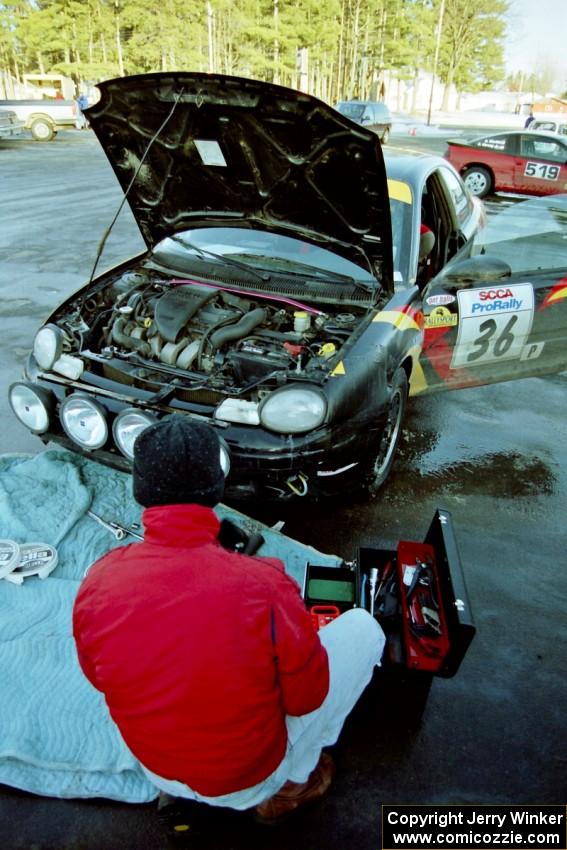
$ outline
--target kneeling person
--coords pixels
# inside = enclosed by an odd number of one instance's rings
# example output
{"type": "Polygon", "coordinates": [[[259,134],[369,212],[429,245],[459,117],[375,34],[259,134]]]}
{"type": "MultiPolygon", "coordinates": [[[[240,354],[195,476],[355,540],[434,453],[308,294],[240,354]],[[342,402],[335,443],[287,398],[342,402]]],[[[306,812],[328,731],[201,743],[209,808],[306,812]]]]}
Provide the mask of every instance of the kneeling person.
{"type": "Polygon", "coordinates": [[[91,567],[77,595],[72,617],[80,667],[93,685],[104,694],[108,708],[126,743],[156,787],[175,796],[238,809],[256,808],[258,819],[271,821],[324,794],[335,773],[331,757],[321,749],[336,742],[345,719],[380,661],[385,640],[377,623],[364,610],[350,610],[317,634],[301,597],[299,588],[278,559],[248,556],[225,550],[218,541],[220,523],[212,508],[222,499],[224,487],[219,440],[214,427],[175,414],[146,429],[135,442],[133,473],[133,495],[143,507],[144,541],[113,549],[91,567]]]}

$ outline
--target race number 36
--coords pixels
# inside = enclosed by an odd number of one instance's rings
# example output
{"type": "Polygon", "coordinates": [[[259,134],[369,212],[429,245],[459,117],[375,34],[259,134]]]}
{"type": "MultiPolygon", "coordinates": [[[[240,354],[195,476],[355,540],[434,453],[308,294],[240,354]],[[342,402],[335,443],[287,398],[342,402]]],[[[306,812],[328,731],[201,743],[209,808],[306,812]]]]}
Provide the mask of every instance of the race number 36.
{"type": "Polygon", "coordinates": [[[531,284],[521,284],[512,286],[497,286],[458,292],[459,330],[451,364],[451,368],[467,367],[513,359],[519,359],[531,329],[534,309],[534,296],[531,284]]]}
{"type": "Polygon", "coordinates": [[[560,168],[558,165],[553,165],[528,161],[526,164],[524,174],[526,176],[538,178],[553,181],[559,180],[560,168]]]}

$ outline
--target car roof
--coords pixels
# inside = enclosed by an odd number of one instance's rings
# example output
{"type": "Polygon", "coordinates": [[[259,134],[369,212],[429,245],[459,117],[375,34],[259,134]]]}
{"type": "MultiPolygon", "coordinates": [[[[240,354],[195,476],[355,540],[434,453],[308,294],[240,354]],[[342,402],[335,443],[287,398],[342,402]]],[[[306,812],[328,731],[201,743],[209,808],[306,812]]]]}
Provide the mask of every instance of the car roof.
{"type": "Polygon", "coordinates": [[[441,166],[453,169],[443,157],[431,154],[387,151],[383,153],[388,179],[402,180],[415,187],[421,187],[433,170],[441,166]]]}
{"type": "Polygon", "coordinates": [[[540,137],[546,140],[557,142],[557,134],[549,131],[534,131],[527,128],[504,131],[488,132],[466,138],[460,137],[448,140],[448,143],[453,144],[461,143],[466,145],[489,138],[505,136],[511,136],[526,135],[529,133],[530,137],[540,137]]]}
{"type": "Polygon", "coordinates": [[[376,104],[386,106],[386,104],[382,101],[377,101],[369,99],[352,99],[348,100],[342,100],[338,103],[361,104],[376,104]]]}
{"type": "Polygon", "coordinates": [[[366,106],[371,105],[375,107],[379,107],[385,111],[390,112],[387,104],[382,101],[353,99],[351,100],[342,100],[337,103],[337,107],[343,105],[355,105],[366,106]]]}

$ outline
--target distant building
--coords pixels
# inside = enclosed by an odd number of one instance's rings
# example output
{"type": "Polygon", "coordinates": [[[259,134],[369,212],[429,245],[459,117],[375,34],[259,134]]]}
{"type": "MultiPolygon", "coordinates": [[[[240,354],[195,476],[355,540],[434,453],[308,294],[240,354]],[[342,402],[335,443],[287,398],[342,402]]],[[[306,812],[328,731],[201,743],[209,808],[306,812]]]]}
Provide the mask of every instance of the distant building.
{"type": "Polygon", "coordinates": [[[533,109],[534,113],[560,113],[567,114],[567,100],[562,99],[555,96],[549,96],[542,100],[533,102],[533,109]]]}

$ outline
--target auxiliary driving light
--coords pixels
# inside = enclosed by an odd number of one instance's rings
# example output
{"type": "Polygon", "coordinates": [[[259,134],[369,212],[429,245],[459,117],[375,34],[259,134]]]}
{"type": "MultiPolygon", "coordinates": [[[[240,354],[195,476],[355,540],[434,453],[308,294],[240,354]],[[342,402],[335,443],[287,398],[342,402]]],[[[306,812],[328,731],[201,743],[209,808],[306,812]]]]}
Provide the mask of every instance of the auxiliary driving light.
{"type": "Polygon", "coordinates": [[[220,447],[220,464],[223,472],[226,478],[229,474],[231,466],[230,451],[224,439],[219,435],[220,447]]]}
{"type": "Polygon", "coordinates": [[[63,344],[63,333],[59,327],[49,324],[39,330],[35,337],[33,345],[33,355],[40,368],[44,370],[50,370],[62,354],[63,344]]]}
{"type": "Polygon", "coordinates": [[[77,393],[68,397],[61,407],[60,412],[60,419],[66,434],[75,442],[85,450],[95,450],[100,448],[107,442],[109,431],[106,419],[106,411],[97,401],[77,393]]]}
{"type": "Polygon", "coordinates": [[[134,443],[141,432],[157,421],[156,417],[153,415],[135,408],[127,408],[120,413],[114,421],[112,429],[114,441],[120,450],[129,460],[133,460],[134,452],[134,443]]]}
{"type": "Polygon", "coordinates": [[[39,387],[22,383],[13,383],[9,389],[9,403],[15,415],[32,433],[42,434],[49,430],[50,419],[54,406],[54,399],[50,392],[39,387]]]}

